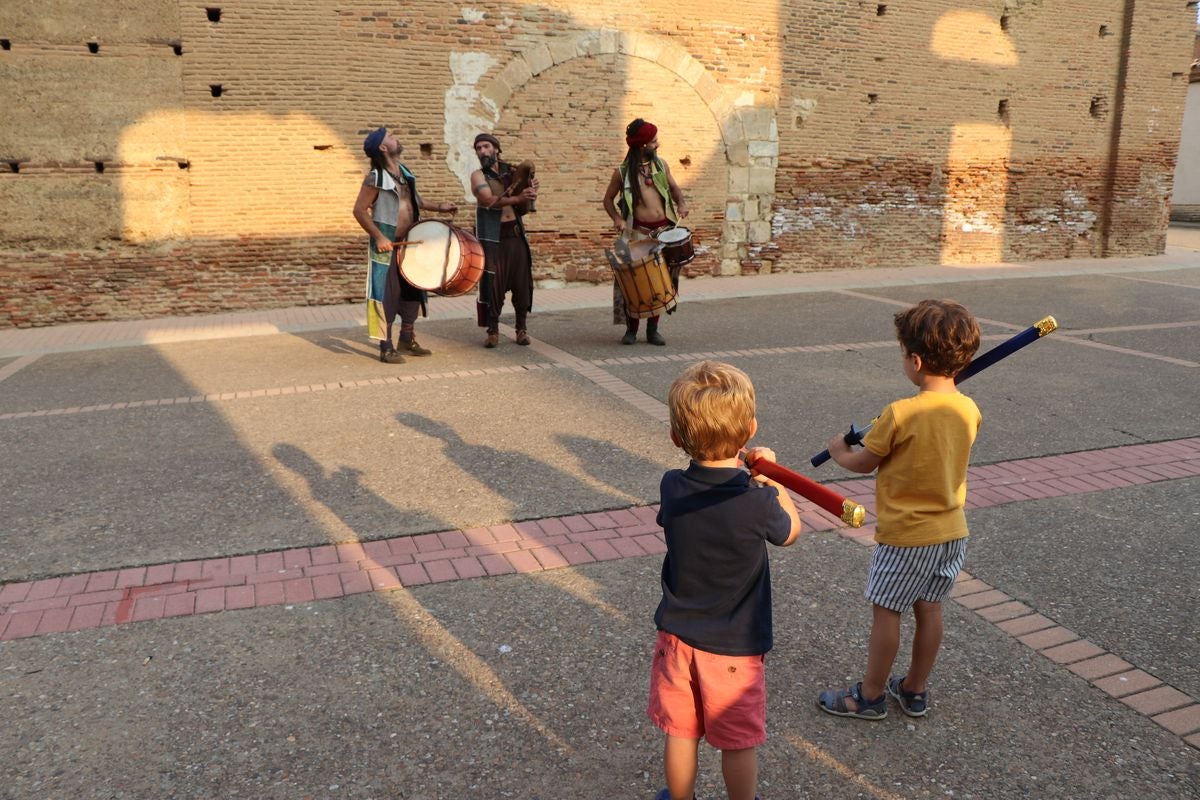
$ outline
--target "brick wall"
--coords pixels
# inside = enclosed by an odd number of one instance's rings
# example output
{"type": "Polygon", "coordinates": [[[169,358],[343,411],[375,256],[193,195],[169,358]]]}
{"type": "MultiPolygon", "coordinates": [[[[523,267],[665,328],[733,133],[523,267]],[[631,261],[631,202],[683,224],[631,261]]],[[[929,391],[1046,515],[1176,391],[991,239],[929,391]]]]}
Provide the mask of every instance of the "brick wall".
{"type": "Polygon", "coordinates": [[[0,327],[358,300],[364,280],[364,239],[349,213],[366,166],[361,137],[379,124],[395,130],[426,199],[459,201],[458,225],[473,224],[466,184],[474,133],[493,129],[511,160],[534,160],[543,187],[537,214],[528,218],[540,282],[607,281],[602,249],[613,237],[599,197],[623,151],[622,128],[635,115],[656,121],[664,154],[688,196],[699,250],[692,274],[1153,253],[1162,249],[1194,30],[1193,11],[1177,0],[846,2],[839,0],[645,0],[636,4],[563,1],[450,4],[436,0],[341,5],[315,0],[212,0],[207,7],[170,0],[98,0],[83,7],[58,0],[0,5],[0,86],[5,87],[0,143],[0,327]]]}

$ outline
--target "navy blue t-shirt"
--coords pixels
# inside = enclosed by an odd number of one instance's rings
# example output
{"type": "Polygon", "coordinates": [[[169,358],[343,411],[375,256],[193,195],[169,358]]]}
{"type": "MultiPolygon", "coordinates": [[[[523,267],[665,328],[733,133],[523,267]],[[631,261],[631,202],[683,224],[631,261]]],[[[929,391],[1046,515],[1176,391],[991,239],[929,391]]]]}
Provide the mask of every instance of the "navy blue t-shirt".
{"type": "Polygon", "coordinates": [[[786,541],[791,529],[791,519],[778,503],[778,489],[753,482],[749,473],[739,468],[706,468],[693,462],[686,470],[667,471],[660,484],[660,510],[656,521],[664,528],[667,550],[661,573],[663,596],[655,615],[656,626],[699,650],[724,655],[763,655],[773,647],[770,578],[766,542],[780,545],[786,541]]]}

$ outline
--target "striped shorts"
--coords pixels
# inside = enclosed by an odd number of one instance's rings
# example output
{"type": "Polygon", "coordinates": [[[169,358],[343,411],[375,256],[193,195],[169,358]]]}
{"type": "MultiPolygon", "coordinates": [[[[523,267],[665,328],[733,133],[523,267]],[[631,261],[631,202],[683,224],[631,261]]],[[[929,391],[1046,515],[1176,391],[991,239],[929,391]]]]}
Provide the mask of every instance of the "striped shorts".
{"type": "Polygon", "coordinates": [[[871,561],[865,595],[872,603],[897,612],[905,612],[918,601],[941,602],[948,596],[964,563],[967,549],[967,536],[953,541],[932,545],[912,547],[899,547],[881,544],[875,548],[871,561]]]}

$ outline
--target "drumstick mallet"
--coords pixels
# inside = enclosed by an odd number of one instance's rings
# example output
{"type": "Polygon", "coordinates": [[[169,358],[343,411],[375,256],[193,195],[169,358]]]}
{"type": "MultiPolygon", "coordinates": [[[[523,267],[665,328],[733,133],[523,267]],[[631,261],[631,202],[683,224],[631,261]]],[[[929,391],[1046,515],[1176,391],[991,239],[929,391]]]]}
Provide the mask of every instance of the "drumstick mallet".
{"type": "MultiPolygon", "coordinates": [[[[1046,316],[1026,329],[973,360],[955,376],[955,383],[959,384],[981,371],[1054,331],[1058,328],[1058,323],[1053,316],[1046,316]]],[[[849,432],[843,436],[843,441],[850,446],[859,445],[877,420],[877,418],[861,428],[852,424],[849,432]]],[[[810,462],[813,467],[818,467],[830,459],[830,452],[826,449],[810,458],[810,462]]]]}
{"type": "MultiPolygon", "coordinates": [[[[775,481],[792,491],[815,503],[819,507],[837,517],[848,526],[855,528],[861,527],[865,521],[866,511],[863,506],[838,494],[832,490],[775,462],[758,458],[752,465],[746,465],[753,475],[762,475],[775,481]]],[[[745,450],[740,455],[745,456],[745,450]]]]}

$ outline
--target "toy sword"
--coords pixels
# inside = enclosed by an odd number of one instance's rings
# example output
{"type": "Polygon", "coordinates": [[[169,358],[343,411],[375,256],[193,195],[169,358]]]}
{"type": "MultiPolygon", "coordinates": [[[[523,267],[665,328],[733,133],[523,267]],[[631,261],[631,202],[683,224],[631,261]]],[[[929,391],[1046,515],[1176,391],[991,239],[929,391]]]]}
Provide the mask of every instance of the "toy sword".
{"type": "Polygon", "coordinates": [[[759,458],[749,468],[753,474],[760,474],[775,481],[809,500],[840,519],[851,527],[861,527],[864,523],[866,512],[863,506],[839,495],[832,490],[776,463],[759,458]]]}
{"type": "MultiPolygon", "coordinates": [[[[973,360],[955,376],[955,383],[959,384],[986,368],[1056,330],[1059,325],[1053,316],[1047,316],[999,345],[973,360]]],[[[852,425],[850,431],[843,436],[843,441],[852,446],[860,444],[876,422],[877,418],[861,428],[852,425]]],[[[827,448],[811,458],[810,463],[816,468],[831,458],[827,448]]]]}

